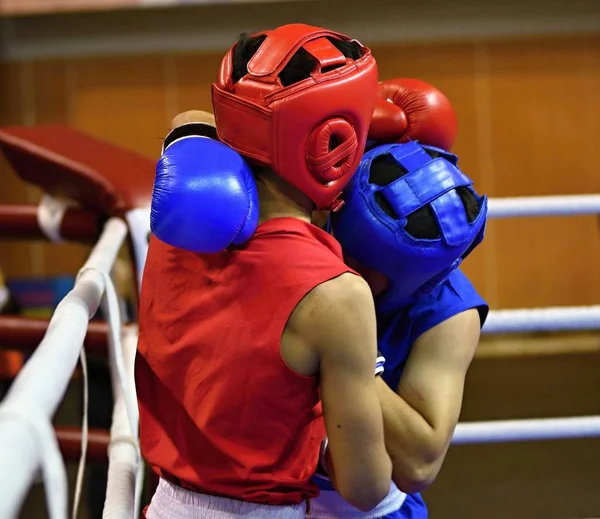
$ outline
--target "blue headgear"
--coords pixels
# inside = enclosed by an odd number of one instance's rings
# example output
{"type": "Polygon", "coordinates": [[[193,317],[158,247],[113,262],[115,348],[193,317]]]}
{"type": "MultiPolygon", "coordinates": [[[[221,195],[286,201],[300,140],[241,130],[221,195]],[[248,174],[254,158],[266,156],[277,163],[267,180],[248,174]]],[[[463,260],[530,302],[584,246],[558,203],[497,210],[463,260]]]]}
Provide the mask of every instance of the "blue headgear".
{"type": "Polygon", "coordinates": [[[408,303],[413,297],[430,291],[445,280],[483,239],[487,212],[487,198],[478,196],[471,187],[473,182],[458,169],[456,156],[441,149],[410,142],[403,144],[388,144],[377,147],[365,153],[357,171],[344,193],[345,205],[331,217],[334,234],[346,254],[366,267],[386,275],[389,281],[388,287],[377,299],[378,310],[395,309],[408,303]],[[415,238],[406,231],[407,217],[419,209],[429,205],[435,217],[440,235],[433,239],[415,238]],[[374,185],[369,180],[372,160],[387,154],[408,173],[384,186],[374,185]],[[480,213],[470,223],[462,201],[456,190],[460,187],[469,187],[480,204],[480,213]],[[396,217],[389,216],[377,200],[381,195],[396,217]],[[426,150],[437,152],[440,157],[432,158],[426,150]]]}

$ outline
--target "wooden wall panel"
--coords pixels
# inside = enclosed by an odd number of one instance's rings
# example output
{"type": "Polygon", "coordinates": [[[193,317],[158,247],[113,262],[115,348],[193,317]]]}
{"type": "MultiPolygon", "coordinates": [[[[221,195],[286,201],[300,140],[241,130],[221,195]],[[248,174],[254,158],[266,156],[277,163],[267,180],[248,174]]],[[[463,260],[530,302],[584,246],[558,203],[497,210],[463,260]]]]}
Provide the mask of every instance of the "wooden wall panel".
{"type": "Polygon", "coordinates": [[[202,109],[212,112],[211,86],[215,79],[224,53],[210,53],[199,55],[182,55],[171,58],[169,67],[173,72],[170,84],[175,93],[173,103],[175,110],[170,113],[178,113],[191,109],[202,109]]]}
{"type": "MultiPolygon", "coordinates": [[[[600,177],[595,156],[600,130],[597,115],[600,111],[600,71],[598,67],[598,38],[578,38],[566,42],[559,40],[541,40],[525,44],[521,42],[493,43],[488,46],[490,85],[493,179],[493,192],[495,196],[574,194],[600,192],[600,177]]],[[[596,217],[542,218],[494,222],[490,229],[497,243],[497,268],[499,280],[499,302],[501,306],[580,304],[597,303],[600,290],[600,242],[596,217]]]]}
{"type": "MultiPolygon", "coordinates": [[[[477,189],[491,196],[585,193],[600,192],[593,149],[600,135],[600,36],[491,42],[433,43],[374,46],[382,80],[394,77],[417,77],[435,84],[447,94],[459,115],[459,135],[454,149],[460,156],[462,169],[474,178],[477,189]]],[[[8,94],[3,98],[2,123],[67,122],[87,132],[155,158],[173,115],[189,108],[211,109],[210,88],[223,52],[154,56],[129,56],[3,64],[2,90],[8,94]]],[[[465,271],[494,307],[546,306],[552,304],[588,304],[596,302],[600,287],[600,269],[596,269],[600,248],[596,218],[581,217],[491,221],[484,244],[466,261],[465,271]]],[[[0,260],[9,273],[72,271],[79,267],[85,253],[66,256],[43,248],[10,247],[11,252],[0,260]]],[[[26,190],[3,167],[2,176],[10,179],[0,196],[4,200],[18,200],[37,196],[36,190],[26,190]]]]}
{"type": "Polygon", "coordinates": [[[27,123],[46,124],[65,123],[69,121],[70,113],[70,99],[68,87],[68,71],[67,64],[61,60],[53,60],[49,61],[38,61],[27,63],[25,70],[24,87],[26,98],[24,110],[25,118],[27,123]]]}
{"type": "Polygon", "coordinates": [[[151,157],[158,157],[170,116],[167,112],[166,100],[170,94],[167,89],[165,59],[161,57],[138,57],[99,58],[87,60],[75,60],[68,63],[71,70],[70,99],[72,106],[71,123],[76,127],[98,137],[151,157]]]}

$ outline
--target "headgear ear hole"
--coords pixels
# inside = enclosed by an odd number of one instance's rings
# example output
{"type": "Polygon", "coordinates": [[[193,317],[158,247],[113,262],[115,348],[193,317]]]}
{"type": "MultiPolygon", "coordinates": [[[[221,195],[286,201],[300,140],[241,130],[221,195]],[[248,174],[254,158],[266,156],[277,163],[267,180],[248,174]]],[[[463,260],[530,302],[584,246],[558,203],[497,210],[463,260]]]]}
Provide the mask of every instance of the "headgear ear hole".
{"type": "Polygon", "coordinates": [[[340,140],[338,138],[335,134],[332,134],[329,139],[328,151],[331,152],[335,150],[340,144],[340,140]]]}
{"type": "Polygon", "coordinates": [[[335,118],[322,123],[315,128],[309,136],[307,143],[307,151],[306,160],[309,171],[318,179],[325,182],[329,182],[339,179],[347,173],[358,151],[358,139],[353,126],[346,120],[339,118],[335,118]]]}

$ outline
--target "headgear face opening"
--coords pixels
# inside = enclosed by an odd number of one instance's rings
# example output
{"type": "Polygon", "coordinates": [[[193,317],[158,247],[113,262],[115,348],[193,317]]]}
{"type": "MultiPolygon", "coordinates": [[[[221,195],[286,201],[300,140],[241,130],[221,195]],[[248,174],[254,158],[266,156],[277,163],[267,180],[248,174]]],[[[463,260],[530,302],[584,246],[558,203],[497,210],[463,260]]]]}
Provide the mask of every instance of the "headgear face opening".
{"type": "Polygon", "coordinates": [[[344,35],[317,27],[300,24],[292,24],[262,33],[267,37],[249,62],[246,75],[235,84],[232,79],[233,65],[233,47],[223,59],[217,81],[212,87],[212,100],[218,135],[221,140],[248,158],[262,165],[270,166],[275,173],[304,193],[321,209],[328,209],[333,205],[357,168],[363,153],[377,95],[378,76],[376,62],[368,48],[361,46],[362,56],[355,60],[345,57],[327,38],[353,41],[344,35]],[[308,78],[288,86],[283,86],[278,76],[293,56],[301,47],[319,62],[317,67],[308,78]]]}
{"type": "Polygon", "coordinates": [[[393,310],[405,305],[414,297],[431,291],[451,274],[483,239],[487,213],[487,198],[476,194],[472,187],[472,181],[458,169],[456,156],[443,150],[412,142],[404,144],[383,145],[371,150],[365,154],[357,171],[344,193],[345,205],[332,219],[334,234],[346,254],[366,267],[384,274],[389,280],[388,288],[376,299],[378,311],[393,310]],[[369,181],[373,160],[383,156],[389,157],[406,173],[386,185],[377,185],[369,181]],[[427,208],[437,227],[437,236],[433,238],[416,238],[407,229],[408,217],[423,208],[427,208]],[[468,189],[478,205],[478,212],[474,218],[469,218],[464,204],[456,189],[462,187],[468,189]]]}

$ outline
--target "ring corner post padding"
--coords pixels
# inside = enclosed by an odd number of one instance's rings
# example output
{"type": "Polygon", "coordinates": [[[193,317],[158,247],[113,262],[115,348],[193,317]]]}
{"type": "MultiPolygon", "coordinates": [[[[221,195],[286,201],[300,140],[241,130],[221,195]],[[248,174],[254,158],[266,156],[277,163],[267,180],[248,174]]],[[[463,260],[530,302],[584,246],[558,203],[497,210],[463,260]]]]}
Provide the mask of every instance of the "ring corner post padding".
{"type": "MultiPolygon", "coordinates": [[[[30,205],[0,204],[0,239],[15,240],[31,239],[36,240],[49,240],[40,225],[38,217],[39,206],[30,205]]],[[[103,219],[101,215],[78,208],[68,207],[60,223],[59,234],[63,240],[87,243],[95,243],[99,235],[103,219]]]]}
{"type": "Polygon", "coordinates": [[[153,160],[64,125],[43,125],[39,126],[17,126],[0,128],[0,149],[19,177],[49,193],[59,193],[77,202],[86,209],[112,216],[121,216],[129,209],[148,206],[151,198],[155,172],[155,164],[153,160]]]}

